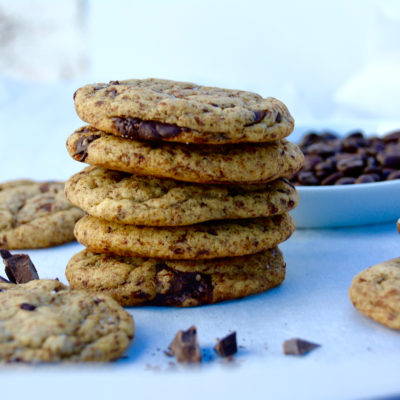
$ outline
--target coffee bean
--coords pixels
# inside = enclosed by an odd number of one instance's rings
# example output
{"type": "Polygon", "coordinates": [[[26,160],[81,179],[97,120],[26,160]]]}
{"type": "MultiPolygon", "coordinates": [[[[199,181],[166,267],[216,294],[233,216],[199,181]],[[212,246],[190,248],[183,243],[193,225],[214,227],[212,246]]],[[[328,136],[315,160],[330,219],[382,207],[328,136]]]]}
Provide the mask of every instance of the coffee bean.
{"type": "Polygon", "coordinates": [[[354,131],[349,133],[342,139],[330,131],[326,131],[319,134],[315,132],[310,132],[303,137],[300,142],[300,147],[305,155],[303,168],[291,180],[296,185],[331,185],[376,182],[388,179],[400,179],[400,129],[381,137],[373,136],[367,137],[360,131],[354,131]]]}
{"type": "Polygon", "coordinates": [[[364,162],[360,156],[355,155],[355,156],[346,159],[340,160],[337,163],[337,167],[338,171],[342,172],[346,175],[350,176],[354,176],[360,173],[364,167],[364,162]]]}
{"type": "Polygon", "coordinates": [[[376,176],[372,174],[361,174],[355,181],[355,183],[369,183],[378,181],[380,179],[376,179],[376,176]]]}
{"type": "Polygon", "coordinates": [[[343,177],[343,173],[339,172],[335,172],[333,173],[321,181],[321,185],[331,185],[335,184],[335,182],[339,179],[343,177]]]}
{"type": "Polygon", "coordinates": [[[400,171],[398,170],[394,170],[396,171],[393,171],[388,175],[386,179],[389,180],[391,180],[400,179],[400,171]]]}
{"type": "Polygon", "coordinates": [[[303,185],[317,185],[319,184],[319,180],[317,178],[312,172],[307,171],[303,171],[298,174],[298,181],[303,185]]]}
{"type": "Polygon", "coordinates": [[[324,160],[323,159],[323,158],[317,155],[311,154],[307,155],[305,155],[304,160],[303,166],[303,170],[307,170],[305,171],[311,170],[319,163],[324,160]]]}
{"type": "Polygon", "coordinates": [[[378,161],[380,162],[382,166],[390,168],[399,169],[400,167],[400,153],[392,153],[394,154],[388,153],[379,153],[377,157],[378,161]]]}
{"type": "Polygon", "coordinates": [[[345,177],[338,179],[335,183],[335,185],[352,184],[354,184],[356,179],[353,177],[345,177]]]}

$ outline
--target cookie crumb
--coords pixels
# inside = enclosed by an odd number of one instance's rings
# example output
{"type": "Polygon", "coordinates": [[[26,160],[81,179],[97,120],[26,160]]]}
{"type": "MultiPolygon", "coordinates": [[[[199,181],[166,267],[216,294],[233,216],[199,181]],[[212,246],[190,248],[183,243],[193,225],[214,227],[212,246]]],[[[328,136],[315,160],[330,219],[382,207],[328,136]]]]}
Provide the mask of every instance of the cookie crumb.
{"type": "Polygon", "coordinates": [[[184,331],[179,331],[169,346],[169,350],[179,363],[200,363],[202,359],[198,343],[197,333],[197,329],[195,326],[191,326],[188,330],[184,331]]]}
{"type": "Polygon", "coordinates": [[[217,353],[222,357],[229,357],[237,353],[237,349],[236,332],[233,332],[228,335],[222,339],[218,341],[218,342],[214,348],[217,353]]]}
{"type": "Polygon", "coordinates": [[[297,338],[292,338],[294,339],[287,340],[283,342],[283,351],[285,355],[303,355],[311,351],[316,348],[321,346],[321,345],[297,338]]]}

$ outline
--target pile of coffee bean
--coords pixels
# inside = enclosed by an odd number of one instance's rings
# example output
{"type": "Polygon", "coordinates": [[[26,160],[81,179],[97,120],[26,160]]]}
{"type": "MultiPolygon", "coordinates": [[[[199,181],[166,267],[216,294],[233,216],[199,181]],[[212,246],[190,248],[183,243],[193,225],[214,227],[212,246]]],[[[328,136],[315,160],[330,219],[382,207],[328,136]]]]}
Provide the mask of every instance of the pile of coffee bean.
{"type": "Polygon", "coordinates": [[[305,156],[303,168],[291,179],[295,185],[315,186],[320,185],[335,185],[376,182],[396,179],[400,179],[400,131],[391,132],[382,137],[372,136],[366,137],[362,132],[356,131],[348,134],[343,138],[331,132],[324,132],[320,133],[310,132],[303,137],[299,145],[305,156]]]}

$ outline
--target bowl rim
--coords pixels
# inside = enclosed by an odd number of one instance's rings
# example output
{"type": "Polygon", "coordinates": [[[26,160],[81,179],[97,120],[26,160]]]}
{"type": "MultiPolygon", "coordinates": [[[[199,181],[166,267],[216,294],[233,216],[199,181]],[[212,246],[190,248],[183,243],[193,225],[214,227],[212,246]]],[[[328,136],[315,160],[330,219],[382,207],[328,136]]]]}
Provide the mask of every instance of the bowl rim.
{"type": "Polygon", "coordinates": [[[306,192],[317,191],[323,192],[330,191],[341,191],[364,190],[373,190],[377,188],[381,188],[393,186],[400,185],[400,179],[393,179],[395,180],[385,181],[373,182],[353,184],[335,185],[313,186],[297,185],[295,186],[297,191],[302,191],[306,192]]]}

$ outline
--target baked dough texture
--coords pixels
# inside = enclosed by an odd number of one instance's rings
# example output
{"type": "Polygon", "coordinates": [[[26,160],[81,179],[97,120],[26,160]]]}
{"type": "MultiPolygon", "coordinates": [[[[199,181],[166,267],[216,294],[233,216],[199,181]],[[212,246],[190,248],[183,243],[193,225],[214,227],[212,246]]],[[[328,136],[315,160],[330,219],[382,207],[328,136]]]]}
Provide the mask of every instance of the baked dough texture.
{"type": "Polygon", "coordinates": [[[373,319],[388,327],[395,329],[400,329],[400,258],[395,258],[372,266],[362,271],[354,277],[349,292],[350,298],[355,308],[368,317],[373,319]]]}
{"type": "Polygon", "coordinates": [[[276,246],[290,237],[294,230],[294,221],[288,213],[267,218],[221,221],[178,227],[152,227],[118,224],[90,216],[86,216],[77,222],[75,229],[75,235],[78,241],[94,253],[110,253],[125,256],[152,257],[170,259],[207,259],[223,257],[231,257],[257,253],[276,246]]]}
{"type": "Polygon", "coordinates": [[[253,294],[265,291],[282,283],[285,276],[285,263],[281,253],[277,247],[257,254],[247,256],[206,260],[166,260],[150,258],[124,257],[106,254],[97,254],[85,250],[73,256],[69,262],[66,271],[67,278],[72,288],[83,289],[96,293],[102,293],[110,295],[124,306],[147,304],[173,306],[194,306],[219,302],[226,300],[241,298],[253,294]]]}
{"type": "Polygon", "coordinates": [[[197,85],[192,83],[158,79],[132,79],[123,81],[113,81],[107,84],[103,83],[87,85],[77,90],[74,96],[76,110],[81,119],[101,130],[132,139],[175,141],[183,143],[201,143],[216,144],[250,142],[265,142],[278,140],[287,136],[293,131],[294,121],[285,105],[273,97],[264,98],[256,93],[197,85]]]}
{"type": "Polygon", "coordinates": [[[83,211],[69,203],[64,194],[64,182],[36,182],[28,180],[17,180],[0,184],[0,248],[11,249],[44,248],[61,244],[74,240],[73,229],[76,221],[84,215],[83,211]]]}
{"type": "Polygon", "coordinates": [[[67,140],[67,149],[72,158],[79,161],[109,169],[144,175],[169,178],[184,181],[202,183],[233,183],[242,184],[266,182],[274,180],[280,177],[291,178],[301,167],[305,157],[298,146],[283,139],[271,143],[230,145],[190,145],[175,143],[153,142],[146,142],[121,138],[98,130],[90,126],[86,126],[72,133],[67,140]]]}
{"type": "Polygon", "coordinates": [[[25,284],[12,284],[0,282],[0,363],[9,362],[35,362],[82,361],[91,362],[114,360],[121,356],[134,336],[135,328],[132,317],[112,298],[101,293],[91,294],[85,291],[72,291],[57,280],[33,280],[25,284]]]}
{"type": "Polygon", "coordinates": [[[287,212],[295,208],[298,202],[298,195],[294,186],[287,180],[282,178],[266,184],[244,185],[206,185],[181,182],[170,179],[164,179],[149,177],[109,170],[99,167],[88,167],[70,178],[65,185],[65,193],[70,202],[83,209],[90,215],[110,221],[125,224],[153,226],[177,226],[194,224],[211,220],[252,218],[273,216],[287,212]]]}

